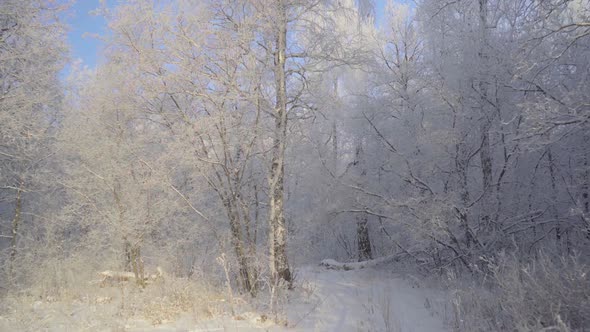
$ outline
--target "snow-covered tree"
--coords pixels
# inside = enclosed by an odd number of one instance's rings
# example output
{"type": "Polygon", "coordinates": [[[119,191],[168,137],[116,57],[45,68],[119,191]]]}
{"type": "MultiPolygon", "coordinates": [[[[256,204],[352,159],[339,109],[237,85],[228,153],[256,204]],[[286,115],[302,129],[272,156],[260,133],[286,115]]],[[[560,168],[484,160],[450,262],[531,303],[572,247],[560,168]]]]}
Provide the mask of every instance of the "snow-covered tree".
{"type": "Polygon", "coordinates": [[[3,1],[0,7],[0,210],[0,245],[8,238],[10,249],[9,258],[11,262],[17,259],[19,247],[28,245],[19,241],[27,233],[32,231],[24,225],[35,219],[35,215],[48,207],[41,204],[42,198],[51,186],[44,178],[53,159],[52,137],[55,133],[56,114],[63,94],[57,73],[64,67],[66,49],[64,39],[65,29],[57,17],[63,9],[59,4],[49,1],[15,1],[3,1]]]}

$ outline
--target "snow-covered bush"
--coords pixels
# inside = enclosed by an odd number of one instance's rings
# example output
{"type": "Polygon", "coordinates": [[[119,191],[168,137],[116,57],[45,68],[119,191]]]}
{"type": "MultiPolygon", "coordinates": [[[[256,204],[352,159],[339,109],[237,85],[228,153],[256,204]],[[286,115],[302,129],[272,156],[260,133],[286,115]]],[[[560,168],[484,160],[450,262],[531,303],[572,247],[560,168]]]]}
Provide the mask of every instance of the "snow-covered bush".
{"type": "Polygon", "coordinates": [[[554,258],[542,253],[528,262],[524,262],[512,256],[501,256],[494,262],[488,262],[490,273],[479,282],[468,286],[458,286],[454,297],[455,319],[454,325],[458,331],[584,331],[590,327],[590,274],[590,267],[581,257],[573,255],[566,257],[554,258]]]}

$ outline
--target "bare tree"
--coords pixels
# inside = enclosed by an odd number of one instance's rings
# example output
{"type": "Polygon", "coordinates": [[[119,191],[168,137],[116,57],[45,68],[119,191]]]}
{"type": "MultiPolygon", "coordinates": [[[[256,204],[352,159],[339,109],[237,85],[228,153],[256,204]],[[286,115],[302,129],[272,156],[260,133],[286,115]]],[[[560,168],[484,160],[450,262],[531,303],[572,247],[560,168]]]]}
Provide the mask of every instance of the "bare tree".
{"type": "Polygon", "coordinates": [[[20,238],[26,231],[25,222],[42,209],[38,195],[52,185],[42,181],[43,167],[50,163],[52,152],[51,144],[55,129],[54,123],[61,100],[62,93],[57,75],[64,65],[66,48],[64,42],[64,27],[56,17],[64,9],[56,4],[39,1],[4,1],[0,7],[0,120],[2,124],[0,130],[0,230],[3,234],[0,244],[5,239],[10,239],[10,250],[9,261],[14,262],[17,258],[20,238]]]}

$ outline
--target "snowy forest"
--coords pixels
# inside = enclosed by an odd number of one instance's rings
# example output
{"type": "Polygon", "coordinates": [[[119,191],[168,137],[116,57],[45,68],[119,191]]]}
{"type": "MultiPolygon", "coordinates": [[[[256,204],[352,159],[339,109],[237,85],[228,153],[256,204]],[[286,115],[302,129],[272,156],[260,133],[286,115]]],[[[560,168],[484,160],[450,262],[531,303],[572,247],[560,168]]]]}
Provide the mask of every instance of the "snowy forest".
{"type": "Polygon", "coordinates": [[[0,0],[0,331],[590,331],[590,0],[439,0],[387,1],[382,7],[372,0],[128,0],[100,6],[92,13],[107,20],[101,59],[95,69],[78,64],[70,57],[67,16],[72,2],[51,0],[0,0]]]}

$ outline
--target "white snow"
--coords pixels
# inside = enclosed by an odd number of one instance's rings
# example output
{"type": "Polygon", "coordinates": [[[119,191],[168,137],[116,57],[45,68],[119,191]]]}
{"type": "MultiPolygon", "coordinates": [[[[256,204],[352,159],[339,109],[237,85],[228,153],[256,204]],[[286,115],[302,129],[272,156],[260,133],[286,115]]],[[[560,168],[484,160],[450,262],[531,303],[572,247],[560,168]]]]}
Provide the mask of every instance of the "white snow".
{"type": "Polygon", "coordinates": [[[390,273],[368,268],[360,270],[344,271],[328,270],[321,267],[308,267],[299,271],[300,281],[309,283],[309,287],[315,288],[315,302],[308,305],[301,303],[292,303],[288,313],[289,321],[293,326],[288,330],[293,331],[386,331],[421,332],[449,331],[443,323],[443,318],[433,313],[432,309],[437,309],[444,306],[445,300],[441,292],[418,287],[417,283],[412,283],[390,273]]]}
{"type": "MultiPolygon", "coordinates": [[[[269,319],[263,321],[258,313],[251,312],[237,313],[242,319],[235,319],[229,316],[212,318],[207,320],[187,314],[179,319],[156,326],[141,318],[129,319],[104,326],[105,320],[110,315],[115,318],[116,306],[107,304],[91,308],[65,308],[62,315],[50,308],[51,303],[32,303],[33,309],[41,316],[52,317],[50,323],[44,319],[38,322],[38,326],[45,326],[47,331],[61,331],[86,325],[88,331],[108,331],[118,324],[119,330],[136,332],[209,331],[320,331],[325,332],[370,331],[423,332],[451,331],[443,323],[446,310],[446,298],[442,291],[422,287],[418,279],[414,279],[379,268],[369,267],[356,270],[335,270],[320,266],[308,266],[295,271],[296,281],[296,289],[287,292],[288,300],[280,306],[287,318],[288,326],[277,326],[269,319]],[[81,324],[76,325],[72,320],[81,324]],[[105,308],[115,310],[111,312],[105,308]]],[[[0,331],[9,330],[10,322],[0,317],[0,331]]]]}
{"type": "MultiPolygon", "coordinates": [[[[255,318],[238,321],[230,319],[213,319],[199,324],[189,331],[199,332],[212,331],[239,331],[243,332],[266,331],[284,332],[291,331],[343,332],[350,331],[443,332],[452,330],[443,324],[446,299],[442,291],[421,287],[418,281],[378,269],[368,268],[346,271],[329,269],[319,266],[309,266],[296,271],[297,287],[291,294],[290,301],[284,305],[289,323],[287,327],[272,325],[268,322],[261,323],[255,318]]],[[[152,331],[169,331],[162,326],[152,331]]]]}

